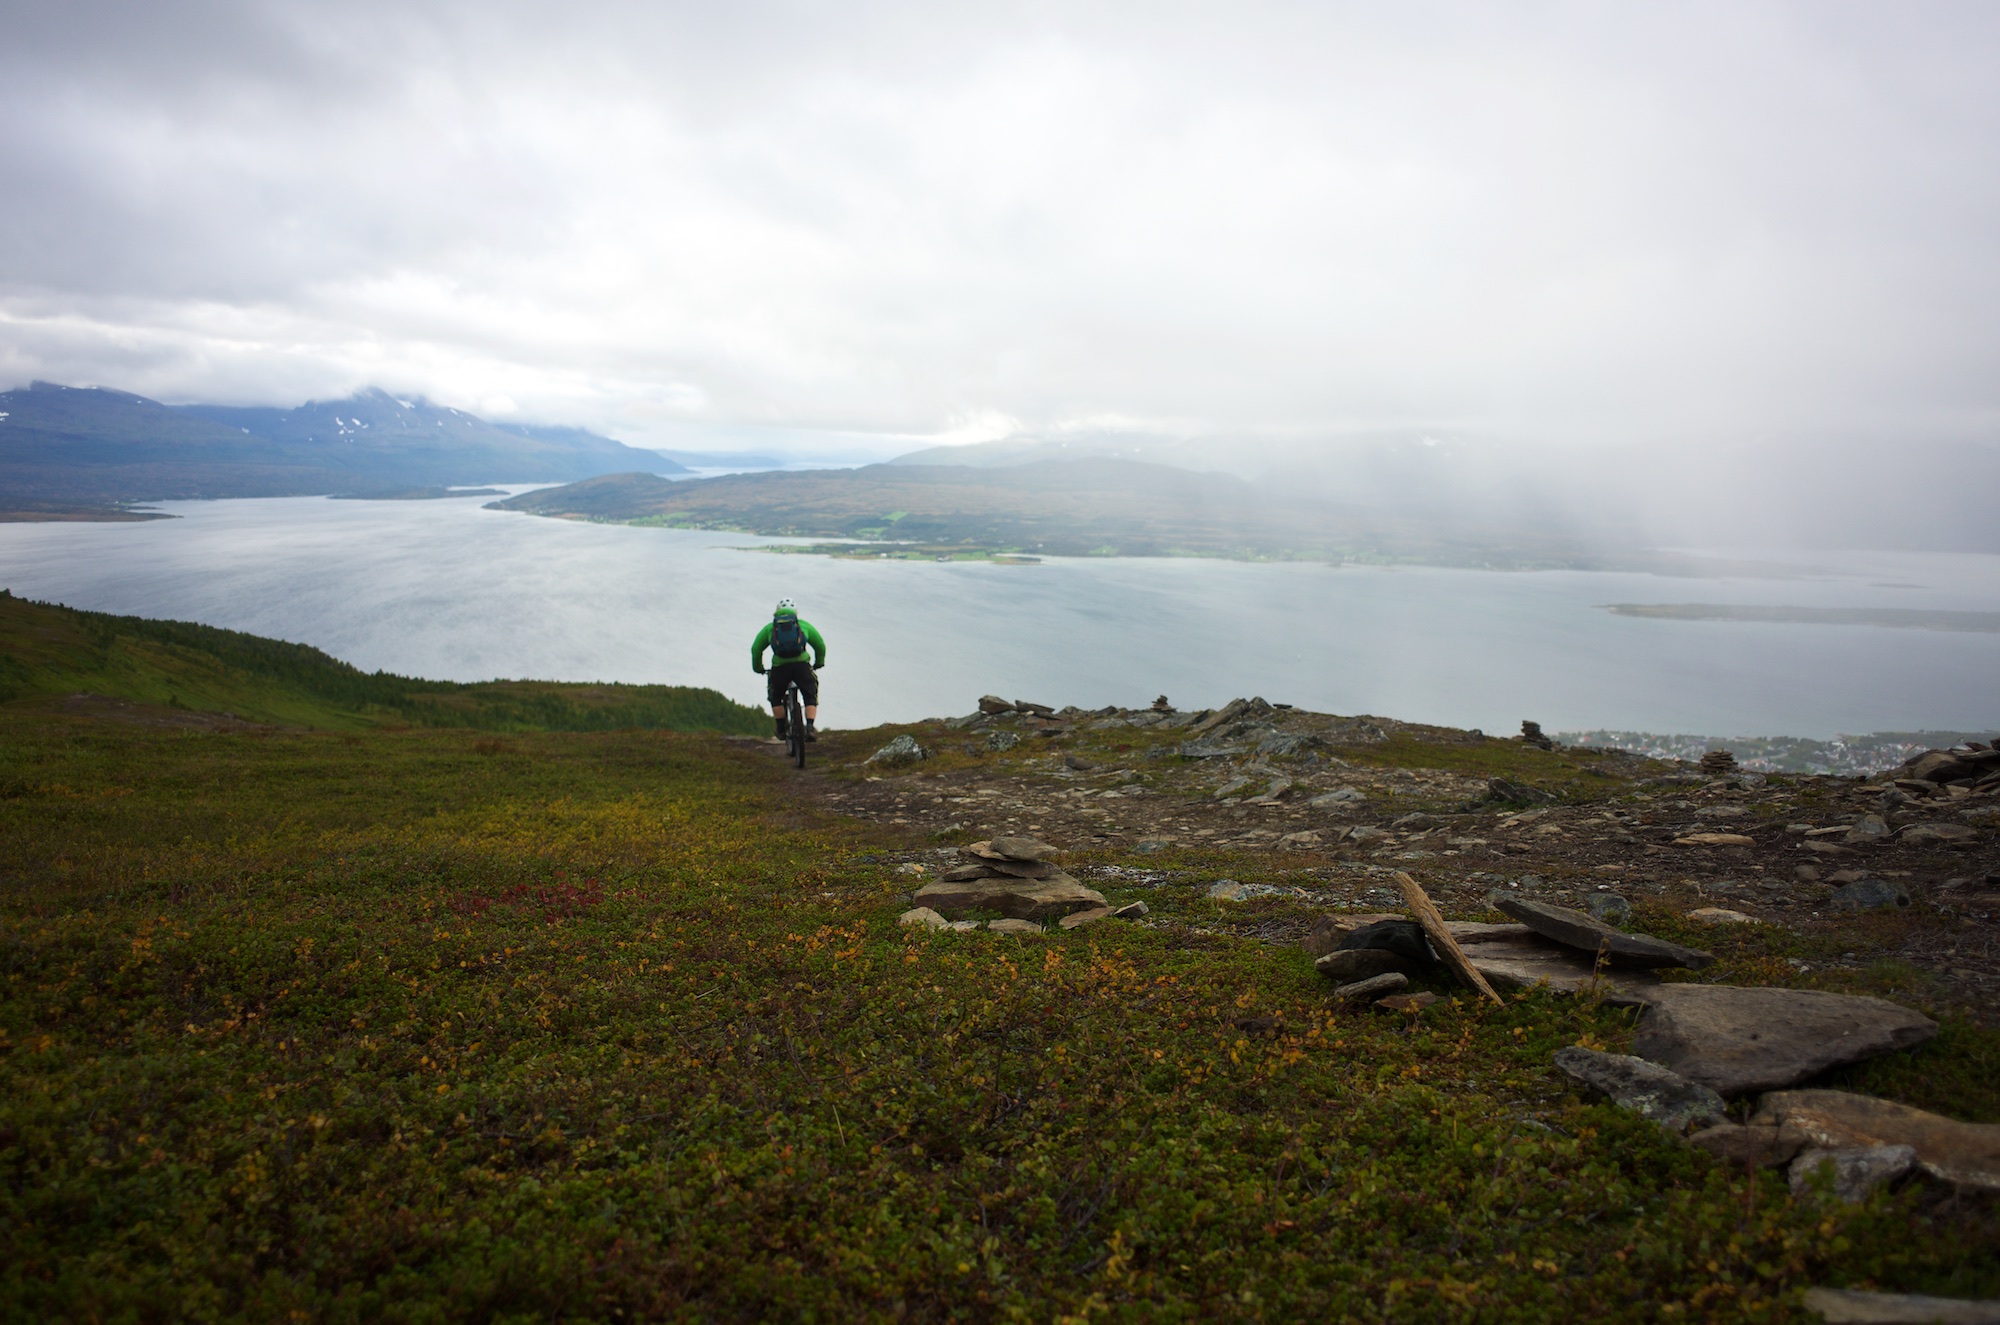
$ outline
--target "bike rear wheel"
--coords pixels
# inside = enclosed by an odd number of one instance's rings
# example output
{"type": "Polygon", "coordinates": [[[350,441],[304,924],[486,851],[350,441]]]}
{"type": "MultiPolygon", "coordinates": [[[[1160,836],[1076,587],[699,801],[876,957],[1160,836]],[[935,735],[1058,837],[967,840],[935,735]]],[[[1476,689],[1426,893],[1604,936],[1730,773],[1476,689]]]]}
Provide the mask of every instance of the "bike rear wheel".
{"type": "Polygon", "coordinates": [[[798,688],[795,684],[788,690],[786,703],[789,737],[789,752],[797,767],[803,769],[806,763],[806,746],[805,721],[798,688]]]}

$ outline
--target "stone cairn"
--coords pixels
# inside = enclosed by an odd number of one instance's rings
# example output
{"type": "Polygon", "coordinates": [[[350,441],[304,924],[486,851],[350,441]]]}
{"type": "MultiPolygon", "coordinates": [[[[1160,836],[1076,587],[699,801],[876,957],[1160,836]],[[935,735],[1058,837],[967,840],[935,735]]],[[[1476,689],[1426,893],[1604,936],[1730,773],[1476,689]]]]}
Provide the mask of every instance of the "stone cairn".
{"type": "Polygon", "coordinates": [[[1524,744],[1545,750],[1554,750],[1554,742],[1543,733],[1539,723],[1534,721],[1522,720],[1520,741],[1524,744]]]}
{"type": "Polygon", "coordinates": [[[1162,713],[1170,713],[1174,711],[1167,696],[1163,694],[1157,697],[1151,706],[1152,711],[1162,713]]]}
{"type": "Polygon", "coordinates": [[[1699,762],[1699,767],[1703,773],[1718,776],[1730,775],[1738,771],[1738,765],[1732,751],[1725,749],[1707,751],[1699,762]]]}
{"type": "Polygon", "coordinates": [[[1053,859],[1059,854],[1055,848],[1034,838],[1002,836],[960,848],[961,863],[918,891],[913,900],[918,907],[929,907],[949,919],[968,911],[997,911],[1008,917],[1027,920],[1047,920],[1106,905],[1104,897],[1065,872],[1053,859]]]}

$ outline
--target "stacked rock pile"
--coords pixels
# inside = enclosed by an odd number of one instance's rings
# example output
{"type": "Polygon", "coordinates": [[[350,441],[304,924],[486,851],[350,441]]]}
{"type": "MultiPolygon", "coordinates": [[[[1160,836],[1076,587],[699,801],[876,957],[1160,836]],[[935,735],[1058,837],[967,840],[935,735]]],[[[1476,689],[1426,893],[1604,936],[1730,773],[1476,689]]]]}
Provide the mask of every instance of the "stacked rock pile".
{"type": "Polygon", "coordinates": [[[1523,720],[1521,724],[1521,743],[1545,750],[1553,750],[1554,742],[1543,733],[1540,724],[1534,721],[1523,720]]]}
{"type": "MultiPolygon", "coordinates": [[[[1556,991],[1575,992],[1596,988],[1613,1002],[1641,1000],[1659,985],[1658,967],[1702,968],[1714,961],[1711,954],[1645,935],[1624,932],[1586,913],[1498,893],[1490,903],[1516,923],[1445,922],[1466,960],[1498,989],[1530,988],[1545,982],[1556,991]]],[[[1419,923],[1403,917],[1381,916],[1348,931],[1339,917],[1325,922],[1306,940],[1305,949],[1316,957],[1316,970],[1338,982],[1361,980],[1391,972],[1412,976],[1438,976],[1444,971],[1419,923]]]]}
{"type": "Polygon", "coordinates": [[[1023,836],[1002,836],[961,848],[962,863],[916,893],[914,907],[927,908],[951,920],[973,912],[995,912],[1016,920],[1048,920],[1107,906],[1104,897],[1065,872],[1055,861],[1058,851],[1045,842],[1023,836]]]}
{"type": "MultiPolygon", "coordinates": [[[[1897,1103],[1842,1091],[1795,1089],[1833,1068],[1920,1046],[1935,1036],[1939,1027],[1923,1014],[1879,998],[1814,990],[1659,981],[1658,968],[1703,969],[1712,955],[1646,935],[1623,931],[1582,912],[1497,894],[1489,900],[1516,925],[1444,922],[1467,962],[1497,987],[1586,992],[1642,1008],[1630,1056],[1573,1046],[1557,1051],[1554,1064],[1576,1082],[1659,1125],[1732,1164],[1788,1168],[1794,1194],[1816,1197],[1831,1170],[1833,1196],[1858,1201],[1875,1188],[1917,1174],[1960,1191],[2000,1193],[2000,1126],[1962,1123],[1897,1103]],[[1761,1096],[1746,1123],[1728,1119],[1726,1099],[1761,1096]]],[[[1319,972],[1339,983],[1335,997],[1408,1011],[1415,998],[1374,999],[1417,978],[1444,980],[1446,971],[1422,926],[1404,916],[1330,917],[1305,942],[1319,972]]],[[[1932,1313],[1903,1319],[1946,1319],[1932,1313]]]]}
{"type": "Polygon", "coordinates": [[[2000,748],[1980,742],[1969,742],[1965,745],[1947,750],[1931,750],[1910,759],[1892,775],[1899,784],[1929,784],[1933,787],[1959,786],[1981,792],[2000,788],[2000,748]]]}
{"type": "Polygon", "coordinates": [[[1706,752],[1699,762],[1699,767],[1704,774],[1723,776],[1738,772],[1738,764],[1732,752],[1726,749],[1718,749],[1706,752]]]}

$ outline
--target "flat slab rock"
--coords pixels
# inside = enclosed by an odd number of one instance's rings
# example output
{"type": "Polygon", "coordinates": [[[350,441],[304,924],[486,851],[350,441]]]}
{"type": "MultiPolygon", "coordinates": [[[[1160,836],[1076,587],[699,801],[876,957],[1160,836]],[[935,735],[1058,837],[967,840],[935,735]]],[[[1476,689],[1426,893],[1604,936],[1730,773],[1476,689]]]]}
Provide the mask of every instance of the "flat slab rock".
{"type": "Polygon", "coordinates": [[[936,880],[918,891],[912,900],[917,908],[928,908],[946,917],[956,918],[972,911],[998,912],[1008,918],[1024,920],[1046,920],[1108,905],[1103,895],[1066,874],[1059,873],[1047,879],[1031,880],[997,877],[958,881],[936,880]]]}
{"type": "Polygon", "coordinates": [[[1522,934],[1459,939],[1460,948],[1469,962],[1497,989],[1516,990],[1545,985],[1555,992],[1580,993],[1594,988],[1613,1004],[1644,1004],[1661,982],[1653,971],[1611,968],[1598,972],[1592,959],[1571,948],[1547,942],[1523,928],[1522,934]]]}
{"type": "Polygon", "coordinates": [[[1747,1130],[1792,1131],[1824,1150],[1838,1150],[1901,1145],[1913,1148],[1917,1163],[1931,1178],[1960,1187],[2000,1193],[2000,1125],[1965,1123],[1888,1100],[1834,1090],[1777,1091],[1763,1096],[1747,1130]]]}
{"type": "Polygon", "coordinates": [[[1040,840],[1023,836],[1001,836],[986,841],[974,842],[959,849],[962,856],[989,861],[1010,861],[1022,863],[1038,863],[1052,861],[1060,854],[1058,849],[1040,840]]]}
{"type": "Polygon", "coordinates": [[[1808,990],[1663,983],[1650,990],[1634,1041],[1634,1053],[1728,1096],[1787,1088],[1831,1068],[1923,1044],[1937,1033],[1936,1023],[1916,1012],[1881,999],[1808,990]]]}
{"type": "Polygon", "coordinates": [[[1626,934],[1581,911],[1506,895],[1495,895],[1491,900],[1496,909],[1554,941],[1594,956],[1604,950],[1614,965],[1644,968],[1675,967],[1696,970],[1713,962],[1712,954],[1642,934],[1626,934]]]}
{"type": "Polygon", "coordinates": [[[1924,1295],[1892,1294],[1818,1287],[1806,1291],[1802,1305],[1818,1314],[1830,1325],[2000,1325],[2000,1301],[1938,1298],[1924,1295]]]}
{"type": "Polygon", "coordinates": [[[1569,1046],[1554,1053],[1555,1065],[1572,1080],[1678,1135],[1692,1127],[1709,1127],[1724,1121],[1725,1102],[1715,1091],[1688,1080],[1656,1064],[1637,1057],[1569,1046]]]}
{"type": "Polygon", "coordinates": [[[1410,982],[1406,975],[1391,971],[1341,986],[1335,990],[1335,997],[1352,1001],[1371,1001],[1377,998],[1397,993],[1407,988],[1410,982]]]}

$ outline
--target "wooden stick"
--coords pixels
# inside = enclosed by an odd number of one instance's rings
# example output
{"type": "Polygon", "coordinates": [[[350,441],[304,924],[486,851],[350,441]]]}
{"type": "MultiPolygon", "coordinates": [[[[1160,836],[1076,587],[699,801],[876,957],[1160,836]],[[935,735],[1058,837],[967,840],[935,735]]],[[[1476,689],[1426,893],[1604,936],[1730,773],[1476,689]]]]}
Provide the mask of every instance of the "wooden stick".
{"type": "Polygon", "coordinates": [[[1493,1002],[1504,1006],[1504,1002],[1481,973],[1470,963],[1450,933],[1445,921],[1419,884],[1408,873],[1397,871],[1395,876],[1410,911],[1418,921],[1445,962],[1461,980],[1493,1002]]]}

